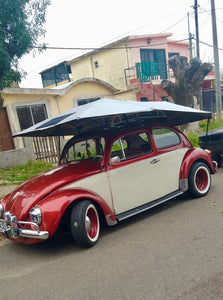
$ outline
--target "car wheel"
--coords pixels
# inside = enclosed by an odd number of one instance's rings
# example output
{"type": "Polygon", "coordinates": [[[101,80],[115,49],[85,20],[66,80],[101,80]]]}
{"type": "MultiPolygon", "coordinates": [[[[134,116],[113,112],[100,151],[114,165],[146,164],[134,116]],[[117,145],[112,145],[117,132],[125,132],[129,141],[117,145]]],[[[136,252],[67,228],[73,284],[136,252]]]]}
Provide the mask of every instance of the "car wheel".
{"type": "Polygon", "coordinates": [[[94,246],[97,242],[99,237],[100,228],[100,224],[98,212],[95,206],[91,201],[87,200],[82,200],[84,201],[79,202],[73,206],[71,214],[70,224],[71,226],[71,231],[73,239],[75,242],[77,244],[84,247],[90,247],[94,246]]]}
{"type": "Polygon", "coordinates": [[[188,181],[189,185],[189,191],[191,195],[198,198],[198,197],[202,197],[206,195],[209,191],[211,184],[211,177],[210,172],[208,166],[204,163],[200,162],[196,162],[198,163],[193,164],[190,170],[189,175],[188,181]]]}

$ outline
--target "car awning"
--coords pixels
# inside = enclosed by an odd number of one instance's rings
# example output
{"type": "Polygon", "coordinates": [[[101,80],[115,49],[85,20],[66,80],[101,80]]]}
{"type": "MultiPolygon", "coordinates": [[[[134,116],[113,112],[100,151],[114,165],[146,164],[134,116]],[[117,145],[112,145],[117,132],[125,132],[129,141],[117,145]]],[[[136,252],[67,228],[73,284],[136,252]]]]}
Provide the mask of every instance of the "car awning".
{"type": "Polygon", "coordinates": [[[140,124],[144,125],[151,122],[162,122],[174,125],[180,125],[197,121],[204,119],[210,119],[212,116],[211,112],[204,111],[167,102],[142,102],[127,100],[100,99],[85,105],[75,107],[54,117],[45,120],[37,124],[18,133],[13,137],[24,136],[57,136],[74,135],[97,129],[104,130],[112,128],[119,128],[125,126],[132,126],[140,124]]]}

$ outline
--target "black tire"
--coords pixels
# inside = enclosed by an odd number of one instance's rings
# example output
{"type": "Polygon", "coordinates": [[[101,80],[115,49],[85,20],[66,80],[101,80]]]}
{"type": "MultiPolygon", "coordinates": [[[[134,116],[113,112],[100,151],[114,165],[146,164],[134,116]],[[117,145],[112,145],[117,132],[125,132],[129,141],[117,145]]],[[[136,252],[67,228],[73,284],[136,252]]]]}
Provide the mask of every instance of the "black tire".
{"type": "Polygon", "coordinates": [[[70,221],[71,231],[74,242],[79,245],[88,248],[94,246],[97,242],[99,237],[100,229],[100,224],[98,212],[95,206],[91,201],[87,200],[83,200],[75,204],[74,205],[72,209],[70,221]]]}
{"type": "Polygon", "coordinates": [[[197,198],[205,196],[208,193],[211,186],[211,178],[210,171],[208,167],[205,163],[199,162],[195,162],[192,166],[189,173],[188,184],[189,182],[189,192],[192,196],[197,198]]]}

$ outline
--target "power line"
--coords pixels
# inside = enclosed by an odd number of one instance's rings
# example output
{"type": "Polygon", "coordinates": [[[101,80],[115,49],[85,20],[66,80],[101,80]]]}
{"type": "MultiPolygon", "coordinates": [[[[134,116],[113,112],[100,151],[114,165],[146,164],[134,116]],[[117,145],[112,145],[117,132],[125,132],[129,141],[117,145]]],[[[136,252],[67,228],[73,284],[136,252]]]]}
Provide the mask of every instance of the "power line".
{"type": "Polygon", "coordinates": [[[166,32],[170,29],[177,25],[178,24],[186,18],[188,17],[186,16],[185,16],[182,18],[174,24],[171,26],[162,31],[161,32],[161,33],[166,32]]]}
{"type": "MultiPolygon", "coordinates": [[[[132,46],[114,47],[76,47],[64,47],[48,46],[44,47],[44,49],[49,50],[83,50],[81,51],[88,50],[120,50],[124,49],[124,50],[128,49],[141,48],[147,48],[153,46],[157,46],[166,45],[167,43],[166,41],[165,43],[161,43],[149,45],[140,45],[132,46]]],[[[178,43],[188,41],[188,38],[179,40],[172,41],[168,41],[168,43],[178,43]]],[[[40,47],[36,46],[35,49],[43,49],[40,47]]]]}
{"type": "MultiPolygon", "coordinates": [[[[213,48],[213,45],[207,43],[200,40],[199,42],[203,44],[212,48],[213,48]]],[[[218,50],[223,51],[223,49],[218,47],[218,50]]]]}

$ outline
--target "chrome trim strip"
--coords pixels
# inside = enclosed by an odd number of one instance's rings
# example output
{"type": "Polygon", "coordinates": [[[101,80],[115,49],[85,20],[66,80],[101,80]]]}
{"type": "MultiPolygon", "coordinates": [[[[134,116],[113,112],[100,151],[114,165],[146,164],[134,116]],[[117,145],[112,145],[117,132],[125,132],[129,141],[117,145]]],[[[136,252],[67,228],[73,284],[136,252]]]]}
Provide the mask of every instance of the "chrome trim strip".
{"type": "Polygon", "coordinates": [[[152,208],[168,201],[175,197],[180,195],[183,194],[183,191],[179,191],[181,190],[174,192],[170,194],[169,195],[153,201],[138,207],[130,210],[126,212],[121,213],[115,216],[119,222],[120,221],[121,221],[138,214],[142,212],[146,211],[152,208]]]}

